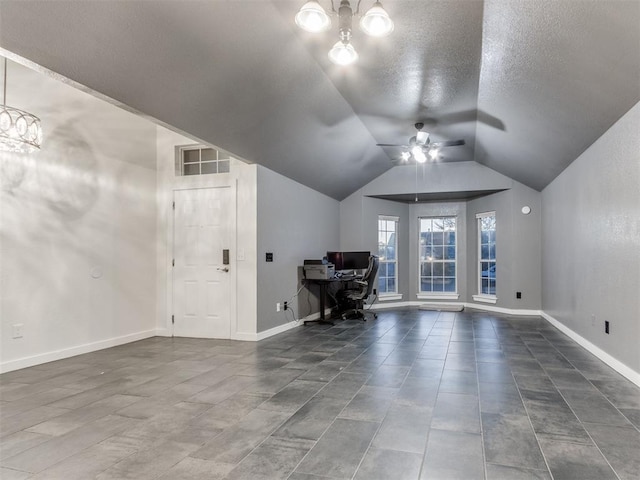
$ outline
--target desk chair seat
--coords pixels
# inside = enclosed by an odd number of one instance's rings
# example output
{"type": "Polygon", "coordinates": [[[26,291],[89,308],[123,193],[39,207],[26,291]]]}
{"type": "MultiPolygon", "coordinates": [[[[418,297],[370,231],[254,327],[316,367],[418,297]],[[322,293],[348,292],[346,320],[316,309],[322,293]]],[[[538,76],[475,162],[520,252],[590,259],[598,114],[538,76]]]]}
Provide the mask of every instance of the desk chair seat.
{"type": "Polygon", "coordinates": [[[353,318],[360,318],[366,322],[366,314],[371,313],[377,319],[377,314],[373,312],[365,312],[364,307],[364,303],[372,293],[375,282],[379,264],[379,260],[377,256],[370,255],[369,260],[369,265],[363,276],[362,280],[354,280],[355,288],[349,290],[344,293],[344,298],[355,303],[355,308],[342,314],[342,319],[353,318]]]}

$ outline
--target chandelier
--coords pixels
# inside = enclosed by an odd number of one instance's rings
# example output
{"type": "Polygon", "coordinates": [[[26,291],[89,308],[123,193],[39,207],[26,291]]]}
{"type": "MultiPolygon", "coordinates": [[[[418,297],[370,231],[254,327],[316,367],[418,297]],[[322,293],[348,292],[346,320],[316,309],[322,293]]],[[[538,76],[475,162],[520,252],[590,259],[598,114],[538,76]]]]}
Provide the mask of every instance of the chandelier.
{"type": "Polygon", "coordinates": [[[31,153],[39,150],[42,142],[42,131],[40,121],[38,117],[28,112],[6,105],[7,73],[7,59],[4,58],[3,102],[0,108],[0,150],[24,153],[31,153]]]}
{"type": "MultiPolygon", "coordinates": [[[[337,13],[339,25],[339,40],[328,53],[329,59],[336,65],[348,65],[358,60],[358,54],[351,43],[352,31],[352,21],[354,16],[359,14],[360,0],[354,13],[348,0],[341,0],[338,12],[334,9],[332,0],[331,9],[333,15],[337,13]]],[[[329,30],[331,26],[331,19],[329,15],[316,0],[311,0],[303,5],[295,17],[296,24],[304,30],[314,33],[323,32],[329,30]]],[[[382,37],[390,34],[394,28],[393,22],[378,0],[373,5],[360,19],[360,28],[369,36],[382,37]]]]}

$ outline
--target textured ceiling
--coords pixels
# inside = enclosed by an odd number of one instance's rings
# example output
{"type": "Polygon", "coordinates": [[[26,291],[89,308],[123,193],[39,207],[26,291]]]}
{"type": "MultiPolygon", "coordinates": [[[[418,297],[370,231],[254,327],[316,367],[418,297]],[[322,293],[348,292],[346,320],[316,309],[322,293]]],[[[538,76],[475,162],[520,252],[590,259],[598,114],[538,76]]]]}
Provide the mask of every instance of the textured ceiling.
{"type": "MultiPolygon", "coordinates": [[[[383,4],[397,25],[391,37],[373,40],[355,28],[353,42],[360,55],[359,63],[346,68],[332,65],[325,54],[337,38],[336,29],[316,36],[297,29],[292,18],[304,0],[270,1],[263,0],[120,2],[0,1],[0,47],[166,124],[275,171],[340,200],[392,167],[399,149],[375,147],[375,143],[404,143],[414,134],[413,123],[423,120],[435,140],[464,138],[467,146],[445,149],[441,161],[476,161],[540,191],[640,99],[640,3],[636,1],[513,0],[477,1],[388,0],[383,4]]],[[[362,0],[363,10],[373,1],[362,0]]],[[[328,9],[329,0],[319,0],[328,9]]]]}

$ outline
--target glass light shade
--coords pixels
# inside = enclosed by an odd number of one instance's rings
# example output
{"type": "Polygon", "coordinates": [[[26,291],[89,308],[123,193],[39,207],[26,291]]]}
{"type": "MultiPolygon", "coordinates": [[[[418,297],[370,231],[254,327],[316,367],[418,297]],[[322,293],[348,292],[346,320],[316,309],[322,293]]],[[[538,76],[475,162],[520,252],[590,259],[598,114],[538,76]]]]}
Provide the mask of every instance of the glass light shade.
{"type": "Polygon", "coordinates": [[[335,64],[345,66],[353,63],[358,60],[358,55],[356,51],[353,46],[349,43],[343,43],[342,41],[338,41],[329,52],[328,55],[329,59],[335,64]]]}
{"type": "Polygon", "coordinates": [[[407,151],[403,151],[401,154],[401,159],[404,161],[408,161],[411,156],[411,153],[407,151]]]}
{"type": "Polygon", "coordinates": [[[436,160],[438,156],[438,152],[439,153],[437,148],[430,148],[428,154],[429,152],[429,158],[432,160],[436,160]]]}
{"type": "Polygon", "coordinates": [[[42,142],[42,130],[39,118],[27,112],[5,105],[0,105],[0,150],[24,153],[31,153],[39,150],[42,142]]]}
{"type": "Polygon", "coordinates": [[[423,145],[426,144],[427,141],[429,137],[429,133],[421,131],[418,131],[416,135],[416,143],[423,145]]]}
{"type": "Polygon", "coordinates": [[[394,27],[393,22],[378,0],[360,20],[360,26],[363,31],[370,36],[381,37],[389,35],[393,31],[394,27]]]}
{"type": "Polygon", "coordinates": [[[425,154],[420,146],[414,146],[411,151],[412,154],[417,163],[425,163],[427,159],[425,154]]]}
{"type": "Polygon", "coordinates": [[[302,29],[312,33],[322,32],[328,30],[331,26],[331,20],[329,16],[318,2],[314,0],[311,0],[302,6],[299,12],[296,14],[295,19],[296,24],[302,29]]]}

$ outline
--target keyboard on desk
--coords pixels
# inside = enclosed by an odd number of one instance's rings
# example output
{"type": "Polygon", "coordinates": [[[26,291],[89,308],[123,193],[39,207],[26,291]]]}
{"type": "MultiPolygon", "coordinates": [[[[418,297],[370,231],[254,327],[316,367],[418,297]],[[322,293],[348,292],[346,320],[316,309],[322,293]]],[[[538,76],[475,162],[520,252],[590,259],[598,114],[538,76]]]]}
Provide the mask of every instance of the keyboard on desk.
{"type": "Polygon", "coordinates": [[[348,275],[336,275],[334,278],[344,281],[348,281],[361,279],[363,278],[362,275],[358,275],[350,274],[348,275]]]}

